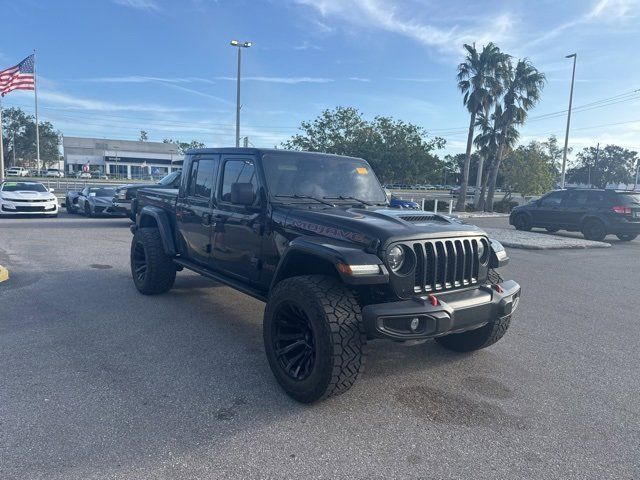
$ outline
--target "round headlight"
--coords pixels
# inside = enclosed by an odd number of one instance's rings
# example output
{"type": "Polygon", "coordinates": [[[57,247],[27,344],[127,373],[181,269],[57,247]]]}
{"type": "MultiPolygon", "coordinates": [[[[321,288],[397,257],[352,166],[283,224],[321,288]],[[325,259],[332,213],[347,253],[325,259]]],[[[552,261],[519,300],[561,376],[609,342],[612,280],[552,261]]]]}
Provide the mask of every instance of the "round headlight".
{"type": "Polygon", "coordinates": [[[394,272],[399,270],[402,266],[404,262],[405,258],[405,254],[403,248],[399,246],[395,246],[389,250],[387,254],[387,262],[389,266],[394,272]]]}
{"type": "Polygon", "coordinates": [[[484,257],[485,249],[486,251],[485,245],[483,241],[479,241],[478,244],[478,257],[481,259],[485,258],[484,257]]]}

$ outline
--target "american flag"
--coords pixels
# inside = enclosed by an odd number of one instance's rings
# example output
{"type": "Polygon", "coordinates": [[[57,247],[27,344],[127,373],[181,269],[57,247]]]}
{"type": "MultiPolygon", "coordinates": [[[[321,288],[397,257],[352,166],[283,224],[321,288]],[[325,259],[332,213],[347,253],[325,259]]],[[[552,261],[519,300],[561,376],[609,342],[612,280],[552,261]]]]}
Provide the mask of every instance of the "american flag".
{"type": "Polygon", "coordinates": [[[34,69],[34,55],[32,54],[16,65],[7,69],[0,71],[0,94],[3,98],[8,93],[16,89],[23,90],[35,90],[34,69]]]}

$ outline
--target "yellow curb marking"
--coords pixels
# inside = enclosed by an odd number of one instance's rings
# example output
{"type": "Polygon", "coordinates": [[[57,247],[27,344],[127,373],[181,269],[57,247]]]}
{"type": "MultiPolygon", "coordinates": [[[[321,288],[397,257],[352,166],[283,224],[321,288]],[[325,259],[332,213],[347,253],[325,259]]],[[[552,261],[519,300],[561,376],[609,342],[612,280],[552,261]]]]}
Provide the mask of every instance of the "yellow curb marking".
{"type": "Polygon", "coordinates": [[[0,266],[0,283],[9,279],[9,273],[7,269],[1,265],[0,266]]]}

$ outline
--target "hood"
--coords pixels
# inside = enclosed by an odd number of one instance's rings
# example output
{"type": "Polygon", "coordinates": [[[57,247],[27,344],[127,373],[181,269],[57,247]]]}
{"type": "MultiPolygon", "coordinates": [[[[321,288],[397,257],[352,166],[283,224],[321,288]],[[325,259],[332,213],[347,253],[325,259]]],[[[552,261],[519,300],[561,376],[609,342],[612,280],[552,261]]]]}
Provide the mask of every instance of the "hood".
{"type": "Polygon", "coordinates": [[[3,199],[30,200],[52,200],[56,199],[55,194],[48,192],[20,191],[16,191],[14,192],[0,192],[3,199]]]}
{"type": "Polygon", "coordinates": [[[465,224],[457,219],[445,215],[413,210],[403,210],[388,208],[349,208],[305,209],[287,207],[285,223],[286,228],[297,230],[301,233],[318,235],[365,245],[376,243],[383,245],[392,241],[464,236],[484,234],[482,230],[477,227],[465,224]]]}
{"type": "Polygon", "coordinates": [[[120,190],[124,189],[129,190],[137,190],[141,188],[157,187],[160,185],[157,183],[136,183],[134,184],[130,184],[122,185],[117,187],[116,190],[120,190]]]}
{"type": "Polygon", "coordinates": [[[112,198],[110,197],[89,197],[89,201],[94,204],[97,205],[111,205],[112,203],[112,198]]]}

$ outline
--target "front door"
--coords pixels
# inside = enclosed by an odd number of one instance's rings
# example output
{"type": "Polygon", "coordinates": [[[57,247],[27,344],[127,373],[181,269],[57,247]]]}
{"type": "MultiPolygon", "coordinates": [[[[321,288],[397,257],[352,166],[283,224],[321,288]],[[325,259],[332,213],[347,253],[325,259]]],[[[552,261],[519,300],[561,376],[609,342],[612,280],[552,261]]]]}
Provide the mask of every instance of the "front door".
{"type": "Polygon", "coordinates": [[[222,158],[221,178],[218,183],[217,204],[213,212],[213,221],[215,225],[213,231],[213,246],[212,255],[215,266],[230,275],[242,280],[252,282],[257,281],[260,266],[259,261],[261,252],[264,221],[259,204],[258,191],[259,183],[253,157],[249,156],[229,155],[222,158]],[[239,205],[232,202],[231,192],[233,183],[250,184],[254,194],[254,203],[250,205],[239,205]]]}
{"type": "Polygon", "coordinates": [[[216,182],[219,159],[219,155],[201,155],[195,157],[191,162],[188,176],[184,180],[183,188],[177,202],[176,209],[176,217],[188,258],[193,261],[205,265],[209,264],[211,260],[212,214],[212,204],[216,182]]]}
{"type": "Polygon", "coordinates": [[[565,216],[565,210],[563,205],[563,201],[567,193],[566,191],[555,191],[541,198],[538,202],[537,207],[531,210],[532,220],[533,226],[555,228],[563,224],[565,216]]]}

